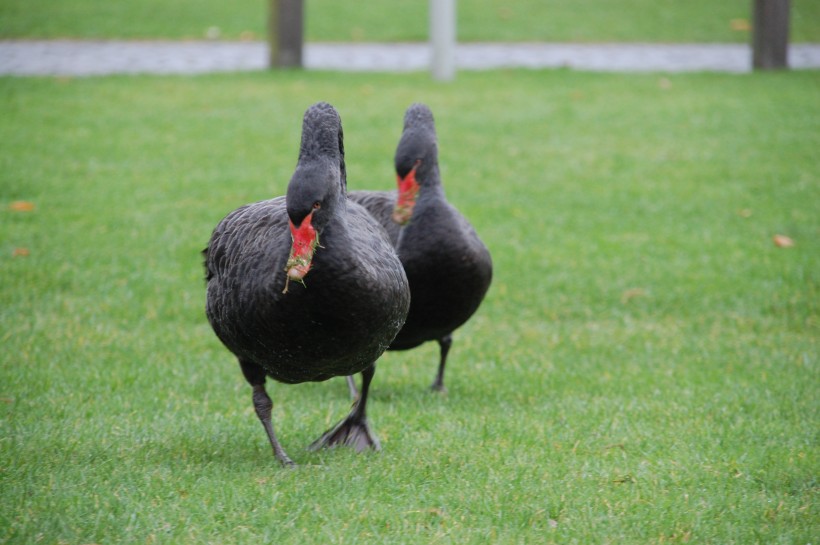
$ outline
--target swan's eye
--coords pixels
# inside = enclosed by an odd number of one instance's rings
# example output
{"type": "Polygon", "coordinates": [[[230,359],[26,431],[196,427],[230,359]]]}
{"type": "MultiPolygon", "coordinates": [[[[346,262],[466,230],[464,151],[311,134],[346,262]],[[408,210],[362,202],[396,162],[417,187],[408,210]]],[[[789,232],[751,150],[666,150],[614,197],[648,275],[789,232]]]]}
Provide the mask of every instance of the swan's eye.
{"type": "Polygon", "coordinates": [[[321,203],[318,201],[317,201],[313,203],[313,209],[316,210],[320,209],[321,207],[321,203]]]}

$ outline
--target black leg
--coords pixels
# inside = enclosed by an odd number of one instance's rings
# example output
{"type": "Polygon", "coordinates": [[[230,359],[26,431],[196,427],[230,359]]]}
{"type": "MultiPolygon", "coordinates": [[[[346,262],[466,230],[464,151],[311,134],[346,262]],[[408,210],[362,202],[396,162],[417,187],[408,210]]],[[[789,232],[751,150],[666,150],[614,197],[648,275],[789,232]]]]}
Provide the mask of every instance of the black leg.
{"type": "Polygon", "coordinates": [[[375,364],[373,364],[361,372],[363,378],[361,394],[354,407],[351,414],[355,416],[358,421],[365,422],[366,420],[366,406],[370,385],[375,373],[375,364]]]}
{"type": "Polygon", "coordinates": [[[311,444],[310,450],[317,450],[323,447],[331,447],[341,444],[353,447],[358,453],[370,447],[376,450],[380,450],[380,445],[378,439],[370,430],[366,415],[366,406],[370,384],[375,373],[375,362],[362,372],[363,379],[361,392],[350,413],[344,420],[332,428],[311,444]]]}
{"type": "Polygon", "coordinates": [[[354,377],[349,375],[346,378],[349,389],[350,395],[352,399],[356,400],[358,396],[358,390],[355,381],[354,377]]]}
{"type": "Polygon", "coordinates": [[[291,466],[295,464],[288,456],[278,441],[272,425],[271,415],[273,403],[267,393],[264,385],[265,381],[265,373],[260,367],[252,363],[239,360],[244,375],[253,388],[253,403],[255,411],[267,434],[275,456],[283,466],[291,466]]]}
{"type": "Polygon", "coordinates": [[[439,392],[446,392],[446,388],[444,385],[444,375],[447,356],[452,344],[452,336],[449,334],[438,340],[440,347],[440,361],[437,374],[433,384],[432,383],[431,390],[439,392]]]}

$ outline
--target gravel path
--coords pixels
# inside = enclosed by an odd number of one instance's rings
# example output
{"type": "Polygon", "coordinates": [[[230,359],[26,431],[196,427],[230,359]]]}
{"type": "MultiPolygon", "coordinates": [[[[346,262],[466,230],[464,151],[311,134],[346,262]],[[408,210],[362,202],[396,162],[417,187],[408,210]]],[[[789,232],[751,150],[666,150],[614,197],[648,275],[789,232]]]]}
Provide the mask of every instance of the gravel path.
{"type": "MultiPolygon", "coordinates": [[[[0,41],[0,75],[26,75],[83,76],[110,74],[194,74],[216,72],[265,70],[267,63],[267,51],[265,42],[161,41],[85,41],[52,40],[48,41],[0,41]]],[[[547,43],[472,43],[457,45],[456,66],[462,70],[479,70],[505,67],[544,68],[565,67],[578,70],[636,72],[656,71],[663,72],[702,71],[731,72],[748,72],[751,68],[751,50],[749,46],[738,44],[569,44],[547,43]]],[[[307,43],[303,52],[306,69],[352,71],[423,71],[429,67],[430,49],[427,43],[307,43]]],[[[790,48],[790,66],[795,69],[820,69],[820,44],[793,44],[790,48]]]]}

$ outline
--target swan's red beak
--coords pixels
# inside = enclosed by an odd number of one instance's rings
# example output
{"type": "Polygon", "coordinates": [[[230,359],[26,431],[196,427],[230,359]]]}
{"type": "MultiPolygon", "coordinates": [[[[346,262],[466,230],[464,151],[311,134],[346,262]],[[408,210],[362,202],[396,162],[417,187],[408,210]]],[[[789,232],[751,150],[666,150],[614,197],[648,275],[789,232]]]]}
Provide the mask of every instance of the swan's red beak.
{"type": "Polygon", "coordinates": [[[415,180],[416,171],[420,161],[417,162],[404,178],[397,176],[398,190],[398,198],[392,216],[393,221],[400,225],[406,224],[412,216],[413,211],[419,191],[419,185],[415,180]]]}
{"type": "Polygon", "coordinates": [[[289,225],[293,242],[289,258],[286,265],[287,277],[293,280],[301,281],[310,269],[314,252],[318,242],[318,233],[312,225],[312,216],[313,212],[310,212],[303,220],[298,228],[294,226],[293,222],[289,220],[289,225]]]}

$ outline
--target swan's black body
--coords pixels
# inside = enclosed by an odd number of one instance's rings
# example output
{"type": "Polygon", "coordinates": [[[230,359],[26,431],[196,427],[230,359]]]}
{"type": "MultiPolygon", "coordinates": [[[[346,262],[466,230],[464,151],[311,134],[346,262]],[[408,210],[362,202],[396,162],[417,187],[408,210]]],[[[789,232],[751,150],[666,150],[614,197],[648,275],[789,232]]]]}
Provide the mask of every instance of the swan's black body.
{"type": "Polygon", "coordinates": [[[292,463],[276,440],[270,420],[270,401],[264,389],[265,376],[290,384],[364,372],[363,394],[348,418],[314,445],[353,444],[358,450],[379,444],[369,431],[365,416],[366,390],[375,369],[375,361],[390,344],[404,322],[410,304],[407,278],[385,232],[362,207],[347,200],[341,121],[332,106],[320,102],[305,113],[299,161],[285,196],[244,206],[227,215],[215,229],[205,252],[207,279],[206,315],[219,339],[238,358],[245,376],[254,389],[254,404],[277,457],[285,464],[292,463]],[[319,237],[307,273],[301,281],[288,278],[289,256],[293,242],[290,227],[311,223],[319,237]]]}
{"type": "Polygon", "coordinates": [[[404,120],[404,129],[395,156],[395,168],[400,181],[413,171],[418,185],[418,194],[408,223],[400,227],[392,218],[398,192],[378,192],[362,191],[350,192],[351,199],[365,207],[387,230],[407,275],[412,295],[409,314],[403,327],[390,346],[391,350],[410,349],[430,340],[438,340],[441,350],[439,369],[432,387],[436,390],[444,390],[443,376],[453,331],[465,323],[479,307],[490,285],[492,276],[492,260],[489,252],[470,224],[458,210],[447,202],[441,181],[438,162],[436,133],[432,113],[424,104],[414,104],[408,108],[404,120]]]}

